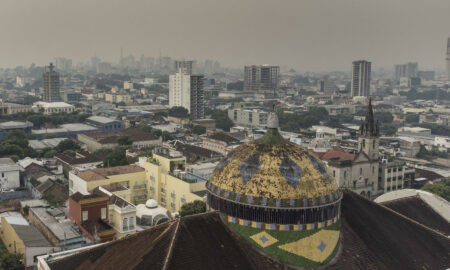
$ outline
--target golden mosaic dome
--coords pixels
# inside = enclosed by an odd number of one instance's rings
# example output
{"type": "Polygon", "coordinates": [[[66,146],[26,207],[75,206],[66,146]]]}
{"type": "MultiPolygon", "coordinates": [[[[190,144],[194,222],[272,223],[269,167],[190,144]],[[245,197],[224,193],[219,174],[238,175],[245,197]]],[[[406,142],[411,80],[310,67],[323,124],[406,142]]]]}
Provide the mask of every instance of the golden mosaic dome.
{"type": "Polygon", "coordinates": [[[325,165],[305,148],[286,140],[281,136],[276,128],[269,128],[265,136],[258,140],[242,145],[229,154],[216,168],[211,176],[209,186],[219,190],[249,197],[273,199],[317,199],[317,204],[327,203],[337,199],[338,185],[325,165]]]}

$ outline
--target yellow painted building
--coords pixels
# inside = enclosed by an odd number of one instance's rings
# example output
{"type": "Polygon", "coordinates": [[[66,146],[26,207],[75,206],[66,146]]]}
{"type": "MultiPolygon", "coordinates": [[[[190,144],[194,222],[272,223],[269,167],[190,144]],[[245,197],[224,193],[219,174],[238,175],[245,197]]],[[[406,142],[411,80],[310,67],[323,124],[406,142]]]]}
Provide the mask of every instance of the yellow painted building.
{"type": "Polygon", "coordinates": [[[159,204],[165,207],[172,212],[179,212],[183,204],[197,200],[203,200],[206,193],[206,187],[205,189],[206,180],[197,176],[185,172],[186,162],[186,158],[176,151],[171,151],[164,148],[156,148],[153,154],[153,158],[141,158],[140,163],[144,165],[148,181],[149,191],[148,189],[149,198],[155,199],[159,204]]]}
{"type": "Polygon", "coordinates": [[[12,253],[17,253],[22,255],[22,261],[26,267],[30,267],[36,264],[35,260],[36,256],[43,255],[57,251],[59,251],[59,247],[53,247],[37,228],[30,224],[22,217],[1,217],[0,238],[9,252],[12,253]]]}
{"type": "Polygon", "coordinates": [[[186,158],[182,156],[179,152],[163,148],[155,148],[153,158],[140,158],[139,165],[134,165],[120,166],[108,168],[99,168],[75,174],[74,172],[69,173],[69,191],[71,195],[77,192],[84,194],[89,194],[97,187],[118,184],[128,188],[129,192],[113,193],[136,205],[144,203],[149,199],[154,199],[161,205],[165,207],[172,212],[179,212],[183,204],[189,202],[196,200],[203,200],[206,193],[206,180],[202,178],[189,173],[185,172],[186,164],[186,158]]]}

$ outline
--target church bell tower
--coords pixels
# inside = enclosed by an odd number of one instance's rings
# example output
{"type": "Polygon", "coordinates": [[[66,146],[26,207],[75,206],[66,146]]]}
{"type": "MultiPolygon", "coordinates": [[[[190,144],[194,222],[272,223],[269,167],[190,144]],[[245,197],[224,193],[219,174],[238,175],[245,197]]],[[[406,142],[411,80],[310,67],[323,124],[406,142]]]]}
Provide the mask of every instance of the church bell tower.
{"type": "Polygon", "coordinates": [[[362,122],[360,128],[360,132],[358,140],[358,152],[364,152],[369,158],[372,161],[378,160],[379,154],[378,147],[379,149],[379,126],[378,121],[374,121],[373,111],[371,101],[369,98],[369,103],[364,122],[362,122]]]}

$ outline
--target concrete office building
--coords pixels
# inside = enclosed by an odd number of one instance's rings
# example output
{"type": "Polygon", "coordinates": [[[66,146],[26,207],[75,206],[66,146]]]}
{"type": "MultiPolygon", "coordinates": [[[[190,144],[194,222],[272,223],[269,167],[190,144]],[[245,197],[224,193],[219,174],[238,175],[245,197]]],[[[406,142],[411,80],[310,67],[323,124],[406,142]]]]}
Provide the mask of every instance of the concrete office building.
{"type": "Polygon", "coordinates": [[[183,107],[187,109],[192,119],[199,119],[204,118],[204,103],[203,80],[203,75],[190,75],[184,72],[184,71],[181,67],[176,74],[170,75],[169,80],[169,105],[171,108],[177,106],[183,107]]]}
{"type": "Polygon", "coordinates": [[[447,50],[446,65],[446,70],[447,80],[450,80],[450,38],[448,38],[447,46],[447,50]]]}
{"type": "Polygon", "coordinates": [[[400,78],[405,77],[410,78],[419,76],[418,75],[418,63],[416,62],[409,62],[409,63],[397,65],[393,66],[395,67],[395,78],[397,82],[398,80],[399,82],[400,78]]]}
{"type": "Polygon", "coordinates": [[[190,60],[189,61],[181,60],[176,60],[174,63],[175,71],[178,71],[179,69],[183,69],[184,73],[190,75],[192,75],[193,71],[194,63],[194,61],[190,60]]]}
{"type": "Polygon", "coordinates": [[[253,66],[245,66],[244,71],[244,91],[276,91],[279,86],[279,82],[280,66],[259,65],[261,66],[251,65],[253,66]]]}
{"type": "Polygon", "coordinates": [[[351,93],[351,97],[358,96],[364,96],[368,97],[370,94],[370,84],[371,66],[371,62],[364,60],[361,60],[352,62],[352,70],[351,93]]]}
{"type": "Polygon", "coordinates": [[[43,101],[48,102],[56,102],[61,101],[60,93],[60,87],[59,74],[56,70],[55,72],[55,67],[52,62],[50,65],[45,67],[45,68],[44,72],[42,76],[42,80],[44,92],[43,97],[43,101]]]}

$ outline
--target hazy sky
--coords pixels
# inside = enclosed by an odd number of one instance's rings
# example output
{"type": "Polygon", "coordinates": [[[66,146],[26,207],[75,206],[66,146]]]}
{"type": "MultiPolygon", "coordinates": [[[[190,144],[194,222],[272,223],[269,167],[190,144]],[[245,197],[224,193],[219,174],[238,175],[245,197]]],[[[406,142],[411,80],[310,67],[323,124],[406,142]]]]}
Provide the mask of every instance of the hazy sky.
{"type": "Polygon", "coordinates": [[[28,65],[33,62],[39,65],[44,65],[58,56],[70,58],[76,62],[89,60],[94,54],[107,61],[118,62],[121,46],[126,54],[158,56],[160,48],[163,55],[182,58],[217,59],[225,66],[240,67],[246,64],[274,64],[291,66],[300,71],[350,70],[351,61],[359,59],[372,60],[372,68],[389,67],[396,63],[419,61],[419,68],[440,68],[444,66],[446,40],[450,35],[450,0],[444,0],[288,0],[122,0],[0,0],[0,67],[13,67],[19,65],[28,65]]]}

